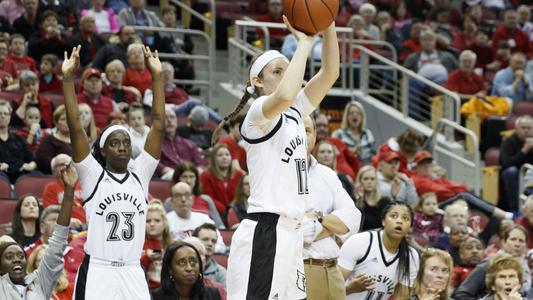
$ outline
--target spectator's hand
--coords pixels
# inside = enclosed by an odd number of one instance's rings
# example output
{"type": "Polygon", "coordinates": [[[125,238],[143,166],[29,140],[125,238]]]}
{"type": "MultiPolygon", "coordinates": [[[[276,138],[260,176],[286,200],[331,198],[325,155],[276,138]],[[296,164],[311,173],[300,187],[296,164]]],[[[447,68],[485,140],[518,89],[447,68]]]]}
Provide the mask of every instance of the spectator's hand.
{"type": "Polygon", "coordinates": [[[527,138],[522,148],[522,152],[525,154],[529,153],[533,147],[533,138],[529,137],[530,138],[527,138]]]}
{"type": "Polygon", "coordinates": [[[347,291],[348,289],[350,293],[358,293],[366,291],[372,290],[376,287],[374,286],[375,282],[374,278],[365,274],[366,273],[362,273],[357,275],[349,282],[347,286],[347,291]]]}
{"type": "Polygon", "coordinates": [[[0,171],[7,171],[9,169],[9,165],[7,163],[3,162],[1,162],[0,165],[0,171]]]}
{"type": "Polygon", "coordinates": [[[154,261],[158,261],[162,259],[162,255],[161,251],[155,251],[151,249],[147,249],[147,256],[152,262],[154,261]]]}
{"type": "Polygon", "coordinates": [[[30,163],[24,163],[19,169],[20,172],[25,171],[32,171],[33,169],[30,163]]]}
{"type": "Polygon", "coordinates": [[[60,172],[62,180],[65,185],[66,186],[74,188],[74,187],[78,180],[78,175],[72,163],[67,164],[69,165],[63,166],[60,170],[60,172]]]}
{"type": "Polygon", "coordinates": [[[298,42],[300,41],[307,40],[312,41],[314,37],[315,36],[309,36],[306,34],[294,28],[290,23],[285,15],[283,15],[283,20],[289,31],[294,35],[298,42]]]}
{"type": "Polygon", "coordinates": [[[433,168],[433,173],[439,178],[445,178],[447,174],[447,170],[440,166],[436,165],[433,168]]]}
{"type": "Polygon", "coordinates": [[[402,181],[406,183],[410,180],[408,176],[404,173],[398,173],[396,177],[397,178],[402,181]]]}
{"type": "Polygon", "coordinates": [[[126,102],[121,102],[117,104],[117,106],[118,110],[122,112],[129,107],[129,104],[126,102]]]}
{"type": "Polygon", "coordinates": [[[37,133],[41,128],[39,123],[33,123],[30,128],[30,134],[33,135],[37,133]]]}
{"type": "Polygon", "coordinates": [[[363,185],[357,182],[354,187],[353,192],[355,197],[358,198],[363,197],[364,195],[364,189],[363,185]]]}
{"type": "Polygon", "coordinates": [[[165,167],[164,169],[163,167],[161,178],[162,180],[171,181],[173,177],[174,173],[174,169],[169,167],[165,167]]]}
{"type": "Polygon", "coordinates": [[[35,104],[39,102],[38,101],[35,96],[33,92],[28,92],[24,94],[22,101],[21,106],[26,106],[31,103],[35,104]]]}
{"type": "Polygon", "coordinates": [[[515,80],[516,81],[521,81],[524,77],[524,70],[519,69],[514,72],[515,80]]]}
{"type": "Polygon", "coordinates": [[[46,29],[46,34],[48,38],[56,38],[60,33],[59,29],[55,26],[48,26],[46,29]]]}
{"type": "Polygon", "coordinates": [[[63,78],[67,80],[71,80],[75,72],[80,64],[80,58],[79,54],[80,54],[81,45],[79,45],[75,47],[74,46],[69,59],[67,51],[64,52],[64,60],[62,66],[62,68],[63,78]]]}
{"type": "Polygon", "coordinates": [[[157,50],[155,50],[155,55],[153,54],[148,46],[144,45],[143,46],[143,55],[144,53],[146,67],[148,68],[151,73],[153,79],[157,80],[160,79],[161,71],[162,69],[157,50]]]}
{"type": "Polygon", "coordinates": [[[508,296],[505,292],[506,291],[500,292],[497,293],[497,294],[501,300],[521,300],[523,299],[519,291],[519,290],[521,286],[519,285],[518,285],[514,287],[509,294],[508,296]]]}
{"type": "Polygon", "coordinates": [[[123,90],[127,91],[134,94],[138,102],[139,101],[140,101],[142,97],[142,95],[140,91],[135,87],[131,86],[122,86],[123,90]]]}
{"type": "Polygon", "coordinates": [[[482,98],[486,96],[486,92],[482,90],[482,91],[479,92],[474,95],[478,98],[482,98]]]}

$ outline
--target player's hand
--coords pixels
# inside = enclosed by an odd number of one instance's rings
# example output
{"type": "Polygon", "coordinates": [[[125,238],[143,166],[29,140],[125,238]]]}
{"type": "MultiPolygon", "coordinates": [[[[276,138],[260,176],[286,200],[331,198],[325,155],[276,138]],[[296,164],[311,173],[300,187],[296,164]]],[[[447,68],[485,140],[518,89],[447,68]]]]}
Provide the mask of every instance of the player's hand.
{"type": "Polygon", "coordinates": [[[314,39],[314,35],[311,36],[304,33],[294,28],[290,23],[285,15],[283,15],[283,20],[289,31],[294,35],[298,42],[299,41],[307,40],[311,41],[314,39]]]}
{"type": "Polygon", "coordinates": [[[77,45],[79,46],[74,47],[71,53],[70,57],[68,57],[68,54],[66,50],[64,53],[64,60],[62,66],[62,71],[64,79],[71,80],[73,76],[74,73],[77,69],[80,64],[80,55],[81,45],[77,45]]]}
{"type": "Polygon", "coordinates": [[[69,164],[65,166],[60,169],[61,178],[65,185],[66,186],[74,188],[74,187],[78,180],[78,175],[72,163],[69,163],[69,164]]]}
{"type": "Polygon", "coordinates": [[[304,238],[304,244],[310,244],[313,242],[323,229],[322,225],[316,219],[316,218],[317,217],[313,218],[304,217],[304,220],[302,224],[302,230],[304,238]]]}
{"type": "Polygon", "coordinates": [[[508,295],[505,291],[502,292],[498,292],[497,294],[501,300],[521,300],[523,299],[519,291],[520,287],[522,286],[518,285],[514,287],[508,295]]]}
{"type": "Polygon", "coordinates": [[[144,44],[142,48],[143,50],[143,54],[145,58],[145,62],[146,66],[149,70],[151,72],[152,78],[158,80],[160,79],[162,67],[159,59],[158,52],[156,49],[155,52],[156,53],[152,53],[149,47],[145,45],[144,44]]]}
{"type": "Polygon", "coordinates": [[[374,283],[375,285],[375,281],[374,278],[363,273],[359,274],[355,277],[348,283],[347,290],[348,290],[352,293],[357,293],[372,290],[375,288],[374,283]]]}

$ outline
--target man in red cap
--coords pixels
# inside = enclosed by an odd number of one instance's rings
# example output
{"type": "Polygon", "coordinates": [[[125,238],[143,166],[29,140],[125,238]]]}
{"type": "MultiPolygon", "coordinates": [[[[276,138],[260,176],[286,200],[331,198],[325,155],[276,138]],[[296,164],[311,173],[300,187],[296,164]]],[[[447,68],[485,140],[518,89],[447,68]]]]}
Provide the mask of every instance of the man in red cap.
{"type": "Polygon", "coordinates": [[[102,95],[102,84],[101,73],[98,69],[92,68],[88,68],[82,73],[83,85],[83,90],[77,97],[79,103],[87,103],[92,109],[96,125],[98,128],[102,129],[106,127],[108,117],[114,110],[114,104],[112,99],[102,95]]]}
{"type": "Polygon", "coordinates": [[[468,191],[469,187],[466,185],[454,182],[445,178],[434,179],[432,176],[434,164],[432,155],[427,151],[420,151],[415,155],[414,162],[415,164],[414,173],[411,177],[415,185],[417,193],[421,195],[430,192],[436,193],[438,200],[443,201],[452,197],[459,193],[468,191]]]}
{"type": "Polygon", "coordinates": [[[378,164],[378,183],[380,195],[384,197],[387,197],[395,201],[405,202],[410,205],[418,201],[418,196],[413,181],[405,174],[399,172],[400,164],[400,153],[393,151],[388,151],[381,154],[379,163],[378,164]]]}

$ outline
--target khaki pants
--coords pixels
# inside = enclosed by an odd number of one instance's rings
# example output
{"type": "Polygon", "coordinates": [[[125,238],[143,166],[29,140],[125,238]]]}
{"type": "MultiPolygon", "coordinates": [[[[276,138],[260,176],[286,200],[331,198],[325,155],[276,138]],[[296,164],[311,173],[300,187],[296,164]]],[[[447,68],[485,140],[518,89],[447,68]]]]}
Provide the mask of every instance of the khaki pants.
{"type": "Polygon", "coordinates": [[[341,271],[335,266],[328,267],[306,264],[304,265],[306,280],[306,291],[308,300],[342,300],[346,299],[345,286],[343,277],[341,271]]]}

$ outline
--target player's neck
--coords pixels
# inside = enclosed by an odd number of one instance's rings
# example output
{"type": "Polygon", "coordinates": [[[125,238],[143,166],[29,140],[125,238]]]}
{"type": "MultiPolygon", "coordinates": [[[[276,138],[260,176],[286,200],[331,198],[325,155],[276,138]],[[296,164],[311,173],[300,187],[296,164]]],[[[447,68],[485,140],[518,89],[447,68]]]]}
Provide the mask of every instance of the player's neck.
{"type": "Polygon", "coordinates": [[[401,240],[391,239],[383,229],[383,244],[387,251],[391,253],[395,253],[398,251],[401,240]]]}

